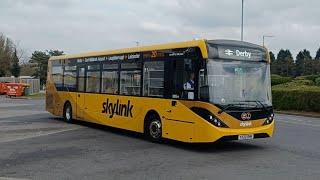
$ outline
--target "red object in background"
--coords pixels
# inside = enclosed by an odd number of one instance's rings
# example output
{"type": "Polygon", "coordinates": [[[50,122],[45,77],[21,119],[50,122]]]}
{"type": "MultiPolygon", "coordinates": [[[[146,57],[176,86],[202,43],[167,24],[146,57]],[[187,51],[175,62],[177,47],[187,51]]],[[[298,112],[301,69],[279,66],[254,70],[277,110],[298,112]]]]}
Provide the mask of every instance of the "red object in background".
{"type": "Polygon", "coordinates": [[[4,83],[0,82],[0,95],[5,94],[6,94],[7,88],[6,83],[4,83]]]}
{"type": "Polygon", "coordinates": [[[25,88],[26,86],[26,84],[22,83],[6,83],[6,92],[7,96],[22,96],[25,88]]]}

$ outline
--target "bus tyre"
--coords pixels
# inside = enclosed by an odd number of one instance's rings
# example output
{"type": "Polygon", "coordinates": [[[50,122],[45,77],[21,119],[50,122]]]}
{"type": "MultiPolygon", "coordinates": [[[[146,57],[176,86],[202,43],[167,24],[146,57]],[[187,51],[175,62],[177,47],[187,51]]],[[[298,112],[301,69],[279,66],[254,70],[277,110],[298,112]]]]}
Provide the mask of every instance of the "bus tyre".
{"type": "Polygon", "coordinates": [[[153,142],[161,142],[162,136],[162,126],[160,118],[157,115],[153,114],[147,118],[147,120],[145,130],[145,131],[147,138],[153,142]]]}
{"type": "Polygon", "coordinates": [[[72,107],[70,103],[68,102],[67,102],[64,107],[64,112],[63,110],[64,115],[64,117],[63,115],[65,121],[69,123],[72,123],[72,107]]]}

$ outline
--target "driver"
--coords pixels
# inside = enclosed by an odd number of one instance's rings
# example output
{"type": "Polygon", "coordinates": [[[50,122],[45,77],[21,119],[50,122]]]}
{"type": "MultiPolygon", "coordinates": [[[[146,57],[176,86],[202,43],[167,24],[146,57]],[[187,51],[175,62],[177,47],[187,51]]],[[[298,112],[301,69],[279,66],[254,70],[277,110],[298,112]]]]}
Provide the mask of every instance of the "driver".
{"type": "Polygon", "coordinates": [[[194,81],[195,75],[196,74],[192,73],[191,72],[189,80],[185,83],[184,84],[184,90],[188,91],[187,92],[187,99],[194,99],[194,92],[190,92],[194,90],[194,81]]]}

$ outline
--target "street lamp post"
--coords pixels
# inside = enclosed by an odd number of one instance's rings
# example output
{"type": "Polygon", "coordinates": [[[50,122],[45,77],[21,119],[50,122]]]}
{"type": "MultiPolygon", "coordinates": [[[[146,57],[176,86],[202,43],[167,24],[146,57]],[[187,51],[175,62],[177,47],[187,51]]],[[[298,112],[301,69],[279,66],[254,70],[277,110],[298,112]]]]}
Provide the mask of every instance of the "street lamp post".
{"type": "Polygon", "coordinates": [[[243,12],[244,10],[244,0],[242,0],[242,9],[241,22],[241,41],[243,41],[243,22],[244,16],[243,18],[244,14],[243,12]]]}
{"type": "Polygon", "coordinates": [[[263,35],[263,43],[262,44],[264,48],[265,44],[265,38],[270,37],[275,37],[271,35],[263,35]]]}

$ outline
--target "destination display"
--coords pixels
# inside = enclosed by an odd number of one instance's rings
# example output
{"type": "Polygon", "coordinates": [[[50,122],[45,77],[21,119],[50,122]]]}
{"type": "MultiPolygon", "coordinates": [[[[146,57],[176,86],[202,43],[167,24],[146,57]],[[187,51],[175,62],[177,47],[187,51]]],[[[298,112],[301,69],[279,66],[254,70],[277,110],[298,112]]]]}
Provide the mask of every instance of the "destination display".
{"type": "Polygon", "coordinates": [[[215,45],[213,46],[209,46],[209,58],[216,59],[228,59],[237,60],[256,61],[266,61],[266,52],[260,49],[252,48],[241,47],[231,46],[219,45],[215,45]]]}

